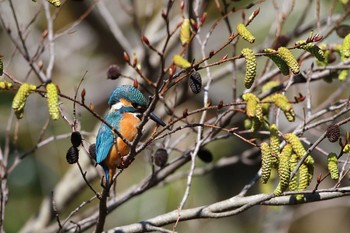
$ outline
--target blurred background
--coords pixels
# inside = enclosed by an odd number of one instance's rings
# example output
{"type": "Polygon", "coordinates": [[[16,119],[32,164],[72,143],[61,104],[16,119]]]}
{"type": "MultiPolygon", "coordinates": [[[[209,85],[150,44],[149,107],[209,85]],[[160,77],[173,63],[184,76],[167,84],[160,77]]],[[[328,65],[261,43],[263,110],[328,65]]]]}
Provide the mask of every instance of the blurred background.
{"type": "MultiPolygon", "coordinates": [[[[113,89],[122,83],[133,84],[131,79],[107,80],[107,69],[112,64],[118,64],[128,76],[137,77],[136,73],[126,66],[123,57],[124,50],[130,55],[137,56],[146,67],[157,67],[157,56],[151,52],[146,53],[140,38],[141,33],[146,35],[151,43],[159,44],[165,36],[165,28],[160,14],[167,7],[167,1],[118,0],[98,1],[65,1],[60,9],[50,6],[50,12],[56,17],[54,21],[55,43],[55,61],[52,81],[59,86],[61,93],[73,97],[78,87],[80,80],[85,77],[80,87],[86,90],[85,103],[93,105],[96,112],[102,116],[108,107],[107,100],[113,89]],[[119,27],[121,35],[117,35],[108,20],[114,21],[119,27]],[[80,21],[81,17],[91,9],[90,13],[80,21]]],[[[77,166],[68,164],[65,158],[67,149],[71,146],[69,138],[71,127],[62,119],[54,122],[50,120],[44,139],[59,135],[66,135],[43,146],[24,158],[8,177],[9,198],[5,214],[5,232],[19,232],[31,217],[36,216],[44,198],[49,196],[69,169],[77,172],[77,179],[82,179],[77,166]]],[[[289,207],[254,207],[239,215],[220,219],[210,219],[181,222],[177,228],[177,232],[291,232],[319,232],[350,232],[350,199],[346,197],[333,200],[289,207]]],[[[242,40],[237,43],[237,51],[248,46],[258,51],[271,45],[281,13],[292,9],[281,29],[282,35],[292,35],[298,28],[311,27],[308,31],[291,40],[290,46],[298,39],[305,39],[311,31],[322,34],[335,25],[334,20],[348,10],[340,1],[323,0],[295,1],[284,1],[264,1],[244,11],[248,17],[254,9],[260,8],[260,13],[249,27],[257,38],[253,46],[242,40]],[[322,25],[317,24],[317,10],[319,6],[322,25]],[[306,17],[302,25],[297,25],[301,17],[306,17]]],[[[194,177],[190,195],[185,208],[207,205],[237,195],[247,183],[253,179],[260,167],[260,157],[257,152],[245,157],[244,152],[251,146],[233,137],[209,143],[206,147],[213,155],[213,163],[224,157],[237,157],[237,163],[194,177]]],[[[23,120],[17,121],[12,114],[11,103],[15,91],[0,91],[0,149],[4,147],[6,134],[11,136],[9,166],[18,157],[31,150],[37,144],[41,130],[49,118],[45,99],[36,93],[28,98],[23,120]]],[[[186,189],[186,177],[152,189],[132,199],[108,215],[105,229],[141,221],[177,209],[186,189]]],[[[40,85],[39,81],[19,52],[8,34],[13,35],[19,42],[13,15],[8,1],[0,1],[0,14],[8,28],[0,27],[0,53],[3,57],[5,71],[19,81],[40,85]]],[[[42,1],[12,0],[20,28],[25,30],[25,39],[30,53],[34,54],[47,27],[42,1]]],[[[164,144],[159,142],[138,156],[132,165],[121,174],[117,183],[117,194],[136,184],[152,171],[151,154],[164,144]]],[[[222,100],[226,103],[232,102],[232,72],[225,72],[215,79],[208,94],[214,104],[222,100]]],[[[222,16],[217,7],[217,2],[225,2],[230,9],[241,9],[259,1],[206,1],[207,19],[199,35],[204,39],[214,22],[222,16]]],[[[100,122],[83,108],[77,107],[77,118],[87,146],[94,141],[100,122]]],[[[319,81],[311,84],[313,106],[318,106],[343,84],[338,81],[330,83],[319,81]]],[[[180,114],[186,108],[193,110],[203,105],[203,92],[195,96],[180,86],[166,95],[173,95],[184,90],[185,96],[173,110],[180,114]]],[[[224,21],[220,21],[211,35],[205,49],[207,53],[225,43],[230,34],[224,21]]],[[[93,194],[87,187],[58,213],[64,218],[81,203],[89,199],[93,194]]],[[[326,173],[326,156],[315,151],[315,176],[326,173]]],[[[290,124],[281,120],[280,130],[286,132],[302,122],[304,103],[297,105],[298,123],[290,124]]],[[[170,15],[172,28],[181,22],[180,1],[175,1],[170,15]]],[[[327,125],[322,125],[304,134],[312,144],[325,130],[327,125]]],[[[172,55],[180,51],[182,46],[175,35],[165,60],[170,64],[172,55]]],[[[276,183],[263,187],[257,182],[247,195],[273,191],[276,183]]],[[[238,96],[243,93],[244,66],[239,64],[236,73],[238,77],[238,96]]],[[[68,118],[73,119],[73,103],[61,98],[63,109],[68,118]]],[[[184,151],[195,142],[195,134],[178,144],[179,151],[184,151]]],[[[242,21],[242,11],[238,10],[227,18],[233,26],[242,21]]],[[[290,98],[306,91],[305,85],[297,85],[287,91],[290,98]]],[[[325,141],[318,146],[327,152],[339,150],[338,146],[325,141]]],[[[329,43],[341,43],[342,39],[334,32],[322,42],[329,43]]],[[[209,62],[218,60],[226,54],[232,57],[232,47],[227,47],[209,62]]],[[[202,58],[198,43],[194,40],[192,49],[194,58],[202,58]]],[[[47,65],[49,58],[46,41],[45,50],[39,60],[47,65]]],[[[319,188],[330,188],[336,183],[327,178],[319,188]]],[[[344,88],[338,99],[347,99],[350,93],[350,88],[344,88]]],[[[228,67],[222,65],[211,68],[213,75],[228,67]]],[[[264,57],[258,59],[258,73],[264,69],[264,57]]],[[[91,184],[100,191],[100,179],[94,179],[91,184]]],[[[211,165],[198,159],[197,168],[206,167],[211,165]]],[[[88,156],[81,148],[80,159],[90,161],[88,156]]],[[[155,110],[167,119],[161,105],[155,110]]],[[[143,70],[150,77],[160,71],[143,70]]],[[[174,151],[169,158],[174,159],[182,153],[174,151]]],[[[340,129],[343,134],[350,130],[346,124],[340,129]]],[[[186,173],[190,169],[188,163],[180,170],[186,173]]],[[[205,70],[200,70],[203,80],[207,82],[205,70]]],[[[301,69],[309,68],[311,63],[304,62],[301,69]]],[[[194,122],[200,118],[199,113],[191,118],[194,122]]],[[[243,127],[243,121],[230,127],[243,127]]],[[[293,55],[298,56],[303,51],[294,51],[293,55]]],[[[347,177],[341,185],[349,185],[347,177]]],[[[88,206],[98,204],[96,200],[88,206]]],[[[347,18],[343,24],[350,24],[347,18]]],[[[101,172],[100,167],[96,167],[97,172],[101,172]]],[[[314,187],[314,180],[310,187],[314,187]]]]}

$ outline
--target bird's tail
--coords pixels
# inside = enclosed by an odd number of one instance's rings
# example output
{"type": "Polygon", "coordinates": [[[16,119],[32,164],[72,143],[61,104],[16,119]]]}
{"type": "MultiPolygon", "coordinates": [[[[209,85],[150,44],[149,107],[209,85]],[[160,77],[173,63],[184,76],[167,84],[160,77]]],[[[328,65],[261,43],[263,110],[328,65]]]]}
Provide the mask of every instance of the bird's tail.
{"type": "Polygon", "coordinates": [[[105,175],[106,184],[106,188],[109,188],[110,184],[110,178],[109,171],[108,167],[104,167],[105,175]]]}

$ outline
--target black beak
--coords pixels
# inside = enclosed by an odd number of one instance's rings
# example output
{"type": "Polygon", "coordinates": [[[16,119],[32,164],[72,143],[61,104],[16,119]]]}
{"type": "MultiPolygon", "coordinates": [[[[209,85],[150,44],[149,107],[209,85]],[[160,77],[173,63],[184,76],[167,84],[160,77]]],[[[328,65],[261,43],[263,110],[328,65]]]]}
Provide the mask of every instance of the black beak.
{"type": "Polygon", "coordinates": [[[157,116],[153,113],[150,113],[150,119],[151,119],[157,123],[158,124],[164,127],[165,126],[167,125],[157,116]]]}

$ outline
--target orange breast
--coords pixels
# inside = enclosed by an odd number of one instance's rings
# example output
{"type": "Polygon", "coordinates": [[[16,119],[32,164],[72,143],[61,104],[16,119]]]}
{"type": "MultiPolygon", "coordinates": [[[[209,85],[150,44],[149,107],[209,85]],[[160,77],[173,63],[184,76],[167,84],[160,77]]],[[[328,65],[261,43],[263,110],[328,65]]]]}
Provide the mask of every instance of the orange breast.
{"type": "MultiPolygon", "coordinates": [[[[129,149],[127,145],[128,144],[125,144],[121,138],[117,138],[117,141],[111,149],[109,154],[105,161],[106,165],[110,168],[110,173],[112,169],[114,171],[120,163],[121,161],[121,157],[125,156],[129,153],[129,149]]],[[[120,122],[119,132],[120,132],[123,137],[129,141],[132,141],[135,137],[137,133],[137,126],[140,122],[140,119],[130,113],[124,113],[124,114],[120,122]]]]}
{"type": "MultiPolygon", "coordinates": [[[[135,137],[137,133],[137,127],[140,122],[140,119],[130,113],[125,113],[122,118],[120,124],[120,132],[123,137],[129,141],[132,141],[135,137]]],[[[118,138],[117,141],[118,149],[121,156],[124,156],[128,154],[129,150],[128,146],[121,140],[123,139],[118,138]]]]}

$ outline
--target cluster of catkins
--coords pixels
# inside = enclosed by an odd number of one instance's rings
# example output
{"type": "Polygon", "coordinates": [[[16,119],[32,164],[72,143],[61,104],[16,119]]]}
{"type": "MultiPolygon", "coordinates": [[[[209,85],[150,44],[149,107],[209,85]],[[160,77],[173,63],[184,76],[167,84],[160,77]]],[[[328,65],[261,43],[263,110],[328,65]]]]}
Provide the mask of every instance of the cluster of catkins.
{"type": "MultiPolygon", "coordinates": [[[[270,127],[270,143],[264,142],[260,144],[262,159],[262,172],[261,177],[262,183],[267,183],[270,177],[271,171],[273,168],[277,168],[279,177],[279,183],[273,193],[277,196],[288,190],[291,191],[303,191],[308,187],[313,177],[314,161],[312,157],[308,155],[300,167],[297,173],[291,178],[290,177],[298,163],[306,153],[306,151],[298,137],[292,133],[287,133],[281,136],[285,141],[284,147],[280,151],[280,139],[277,126],[273,124],[270,127]]],[[[298,194],[295,196],[297,200],[302,200],[304,196],[302,194],[298,194]]]]}
{"type": "MultiPolygon", "coordinates": [[[[19,119],[23,118],[24,114],[24,110],[26,103],[27,99],[30,95],[31,94],[37,90],[37,88],[35,85],[27,83],[23,83],[19,88],[12,102],[12,108],[14,111],[17,118],[19,119]]],[[[58,94],[58,89],[56,85],[50,82],[45,85],[46,91],[47,100],[48,108],[49,113],[52,119],[55,120],[59,119],[60,115],[59,109],[58,94]]],[[[4,81],[0,81],[0,90],[6,90],[10,89],[13,85],[12,83],[4,81]]]]}
{"type": "MultiPolygon", "coordinates": [[[[314,43],[315,41],[320,40],[321,37],[317,36],[312,36],[307,40],[300,40],[295,43],[295,48],[305,50],[315,57],[316,61],[319,66],[327,66],[332,59],[332,53],[335,52],[339,53],[341,61],[344,61],[350,57],[350,33],[343,40],[342,44],[333,46],[322,44],[319,46],[314,43]]],[[[300,67],[297,60],[291,52],[289,48],[284,47],[280,47],[276,50],[271,48],[267,48],[263,50],[265,56],[272,60],[279,69],[282,75],[289,75],[289,70],[294,74],[298,74],[300,71],[300,67]]],[[[253,84],[255,79],[257,63],[255,54],[253,50],[249,48],[243,48],[241,52],[242,56],[245,58],[246,64],[246,71],[244,81],[245,87],[249,89],[253,84]]],[[[238,33],[242,38],[250,43],[255,43],[255,38],[243,23],[237,25],[236,29],[238,33]]],[[[345,69],[337,73],[339,81],[343,81],[347,78],[349,70],[345,69]]]]}
{"type": "MultiPolygon", "coordinates": [[[[273,104],[282,111],[289,122],[295,121],[295,113],[292,105],[286,96],[280,93],[274,93],[260,100],[255,94],[249,92],[241,95],[246,104],[245,112],[248,118],[245,122],[245,127],[250,128],[253,133],[262,127],[270,131],[270,138],[269,142],[263,142],[260,144],[262,164],[262,168],[261,179],[264,184],[269,181],[272,169],[277,169],[279,178],[279,183],[273,192],[277,197],[287,190],[292,191],[303,191],[308,187],[313,177],[314,163],[314,159],[307,153],[298,136],[292,133],[280,134],[275,124],[269,125],[267,116],[270,106],[273,104]],[[281,137],[284,142],[279,141],[281,137]],[[296,166],[300,162],[299,167],[296,166]],[[282,149],[279,148],[284,145],[282,149]]],[[[336,46],[331,50],[329,46],[322,45],[320,47],[315,44],[321,37],[317,36],[311,37],[307,40],[301,40],[295,43],[295,48],[309,52],[316,60],[318,65],[328,65],[330,60],[330,54],[334,51],[339,52],[342,61],[350,57],[350,34],[344,38],[342,45],[336,46]]],[[[263,50],[264,55],[274,62],[282,75],[289,75],[290,71],[294,74],[298,74],[301,71],[298,62],[291,52],[289,48],[284,47],[280,47],[276,50],[269,48],[263,50]]],[[[246,70],[244,80],[244,84],[247,89],[251,88],[255,80],[257,63],[255,54],[253,50],[249,48],[243,48],[241,53],[246,62],[246,70]]],[[[339,180],[338,161],[338,156],[334,153],[330,153],[327,157],[329,171],[332,179],[339,180]]],[[[255,38],[244,24],[238,24],[236,29],[241,38],[251,43],[255,43],[255,38]]],[[[263,86],[262,91],[266,91],[280,84],[272,81],[263,86]]],[[[342,70],[337,74],[339,80],[343,81],[348,75],[348,70],[342,70]]],[[[294,197],[299,201],[304,198],[304,194],[298,194],[294,197]]],[[[339,132],[337,138],[330,140],[336,141],[339,137],[339,132]]]]}

